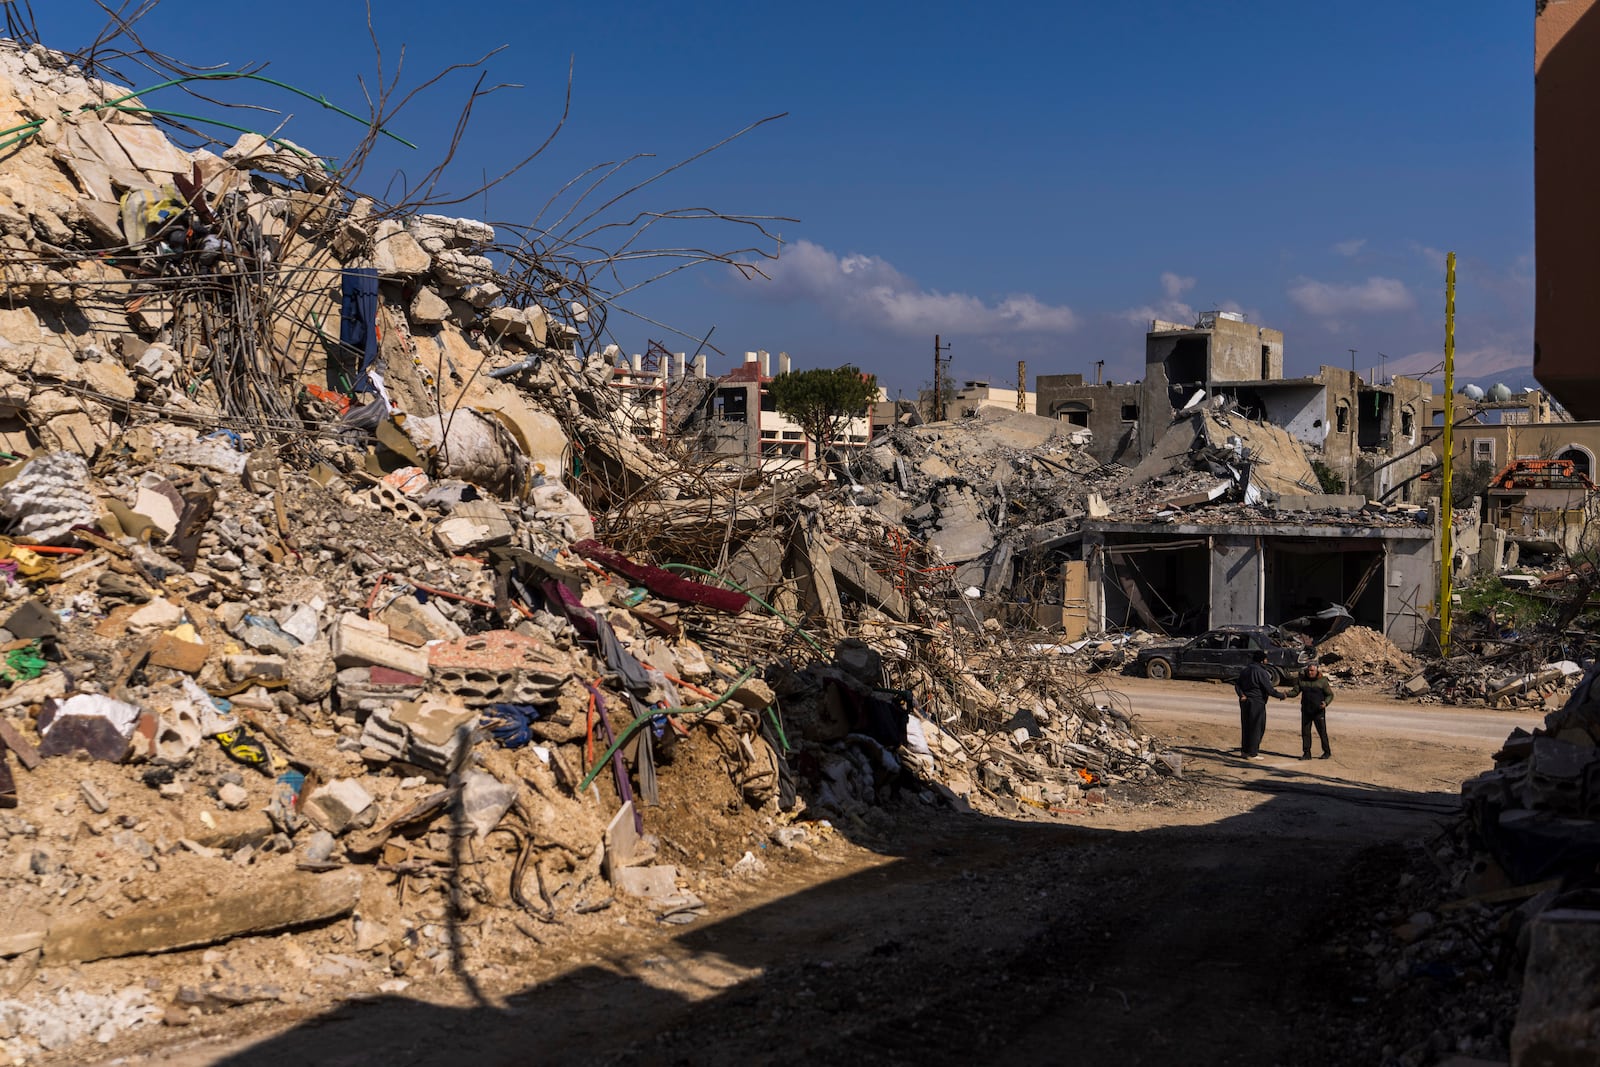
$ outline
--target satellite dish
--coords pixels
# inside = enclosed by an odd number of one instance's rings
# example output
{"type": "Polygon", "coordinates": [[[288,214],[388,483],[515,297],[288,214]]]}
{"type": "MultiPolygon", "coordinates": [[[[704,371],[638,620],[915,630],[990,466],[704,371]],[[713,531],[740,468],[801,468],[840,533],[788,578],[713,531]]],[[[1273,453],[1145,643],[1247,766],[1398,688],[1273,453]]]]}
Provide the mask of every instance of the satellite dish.
{"type": "Polygon", "coordinates": [[[1467,384],[1461,391],[1463,395],[1472,401],[1478,401],[1483,399],[1485,395],[1484,390],[1480,387],[1474,384],[1467,384]]]}
{"type": "Polygon", "coordinates": [[[1512,393],[1509,387],[1503,383],[1496,383],[1489,391],[1489,395],[1494,401],[1499,402],[1508,401],[1511,397],[1512,393]]]}

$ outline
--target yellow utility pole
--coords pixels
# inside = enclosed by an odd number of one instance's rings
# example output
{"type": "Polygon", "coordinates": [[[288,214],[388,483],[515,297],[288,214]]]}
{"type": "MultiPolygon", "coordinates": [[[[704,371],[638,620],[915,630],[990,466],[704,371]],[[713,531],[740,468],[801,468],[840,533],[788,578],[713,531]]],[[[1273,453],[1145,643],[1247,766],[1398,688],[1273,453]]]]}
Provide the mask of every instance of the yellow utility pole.
{"type": "Polygon", "coordinates": [[[1455,252],[1449,252],[1446,259],[1443,437],[1443,447],[1440,512],[1442,521],[1440,601],[1439,618],[1441,655],[1448,656],[1450,651],[1452,594],[1453,532],[1452,478],[1453,466],[1453,428],[1455,292],[1455,252]]]}

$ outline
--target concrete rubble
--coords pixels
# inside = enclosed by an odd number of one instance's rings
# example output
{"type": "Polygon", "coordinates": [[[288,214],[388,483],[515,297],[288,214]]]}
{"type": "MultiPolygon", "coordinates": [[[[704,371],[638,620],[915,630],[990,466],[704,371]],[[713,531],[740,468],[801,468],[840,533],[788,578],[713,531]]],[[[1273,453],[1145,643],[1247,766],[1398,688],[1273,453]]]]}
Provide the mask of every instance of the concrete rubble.
{"type": "Polygon", "coordinates": [[[180,150],[140,113],[96,110],[118,94],[46,50],[0,44],[0,106],[21,117],[77,111],[12,149],[1,204],[7,302],[0,314],[0,392],[18,401],[0,427],[0,668],[10,689],[0,695],[0,1051],[12,1059],[256,1002],[395,988],[467,963],[487,974],[546,937],[628,915],[669,923],[695,922],[719,881],[766,878],[768,844],[790,857],[828,834],[881,835],[885,806],[941,807],[1044,819],[1105,804],[1112,792],[1154,788],[1173,768],[1115,699],[1062,657],[1036,650],[965,606],[940,558],[990,569],[1019,501],[1055,519],[1054,486],[1098,468],[1042,419],[904,433],[881,448],[886,470],[919,465],[902,489],[855,493],[808,473],[741,494],[742,481],[688,469],[681,455],[634,437],[583,354],[597,337],[582,289],[500,273],[492,226],[431,214],[399,218],[340,190],[313,155],[248,134],[222,155],[180,150]],[[204,952],[206,982],[88,991],[81,983],[128,974],[123,958],[204,952]],[[34,993],[33,979],[102,961],[54,999],[34,993]],[[240,976],[267,957],[282,962],[270,984],[240,976]],[[482,931],[467,944],[450,932],[470,914],[482,931]]]}
{"type": "MultiPolygon", "coordinates": [[[[990,409],[951,423],[894,426],[832,469],[770,478],[699,461],[672,443],[638,437],[616,391],[598,303],[583,283],[477,220],[393,209],[347,188],[307,149],[247,133],[223,152],[180,149],[142,111],[107,104],[125,95],[46,49],[0,41],[0,109],[28,127],[0,168],[0,593],[0,1052],[14,1061],[254,1004],[393,991],[455,968],[491,977],[554,937],[627,923],[691,923],[714,913],[717,889],[762,878],[834,834],[879,841],[900,807],[1047,820],[1170,789],[1183,770],[1103,682],[1158,632],[1104,621],[1063,639],[1064,566],[1085,564],[1084,524],[1125,522],[1215,532],[1300,523],[1422,537],[1436,520],[1428,507],[1322,494],[1305,448],[1286,432],[1216,405],[1181,410],[1137,468],[1096,461],[1070,423],[990,409]],[[153,974],[156,953],[189,969],[179,984],[153,974]]],[[[1600,751],[1586,684],[1540,736],[1511,738],[1496,769],[1466,787],[1480,829],[1503,843],[1494,860],[1524,884],[1554,875],[1538,865],[1552,822],[1600,852],[1600,751]]],[[[1318,645],[1336,676],[1435,689],[1420,664],[1376,631],[1353,626],[1318,645]]],[[[1574,673],[1560,660],[1505,672],[1484,696],[1546,699],[1574,673]]],[[[1529,1043],[1587,1022],[1570,1004],[1530,1020],[1529,1043]]],[[[1536,939],[1550,970],[1560,943],[1591,944],[1560,929],[1536,939]]]]}

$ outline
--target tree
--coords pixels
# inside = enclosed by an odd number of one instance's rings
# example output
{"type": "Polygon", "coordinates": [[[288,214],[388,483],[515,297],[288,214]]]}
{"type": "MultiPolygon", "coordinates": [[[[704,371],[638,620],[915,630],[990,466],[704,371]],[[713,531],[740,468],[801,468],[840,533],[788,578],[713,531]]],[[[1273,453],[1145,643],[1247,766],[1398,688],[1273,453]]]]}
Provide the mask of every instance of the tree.
{"type": "Polygon", "coordinates": [[[799,425],[813,445],[818,464],[822,463],[823,452],[854,419],[863,417],[868,406],[878,398],[878,388],[875,376],[862,373],[856,366],[846,365],[832,369],[813,369],[783,374],[773,379],[766,388],[778,412],[799,425]]]}

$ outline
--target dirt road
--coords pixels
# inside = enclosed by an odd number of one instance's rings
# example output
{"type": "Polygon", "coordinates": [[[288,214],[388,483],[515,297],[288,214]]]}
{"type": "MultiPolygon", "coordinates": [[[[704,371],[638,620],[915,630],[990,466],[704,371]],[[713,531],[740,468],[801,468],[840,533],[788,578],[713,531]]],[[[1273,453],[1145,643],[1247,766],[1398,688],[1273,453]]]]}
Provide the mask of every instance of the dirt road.
{"type": "Polygon", "coordinates": [[[345,1007],[323,1015],[232,1013],[230,1027],[117,1051],[129,1061],[180,1064],[682,1063],[919,1064],[1113,1062],[1124,1065],[1382,1063],[1378,1042],[1354,1059],[1328,1035],[1361,1019],[1368,990],[1349,990],[1327,974],[1317,932],[1337,918],[1351,884],[1396,876],[1373,853],[1432,835],[1451,810],[1460,779],[1489,766],[1489,755],[1512,726],[1536,724],[1533,715],[1422,710],[1371,700],[1336,703],[1334,761],[1299,762],[1297,719],[1274,704],[1264,763],[1237,760],[1237,705],[1213,685],[1129,681],[1124,687],[1145,724],[1187,757],[1185,789],[1159,806],[1142,806],[1137,795],[1053,825],[962,816],[906,805],[892,833],[824,844],[817,860],[781,868],[738,900],[714,901],[713,918],[691,927],[647,929],[619,923],[614,935],[552,953],[533,950],[518,984],[474,1001],[452,986],[345,1007]]]}

